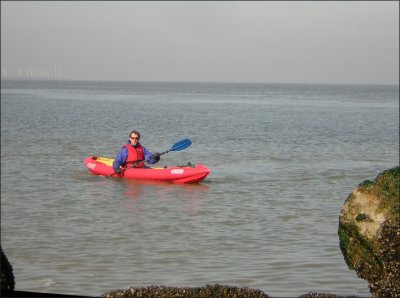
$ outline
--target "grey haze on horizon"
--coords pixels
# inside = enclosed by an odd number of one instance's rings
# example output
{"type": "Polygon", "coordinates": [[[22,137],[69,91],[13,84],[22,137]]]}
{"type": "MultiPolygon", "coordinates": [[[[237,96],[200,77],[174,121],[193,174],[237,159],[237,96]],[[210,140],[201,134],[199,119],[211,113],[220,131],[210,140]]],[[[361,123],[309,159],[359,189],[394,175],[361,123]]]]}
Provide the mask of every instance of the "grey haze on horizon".
{"type": "Polygon", "coordinates": [[[1,78],[45,76],[76,80],[233,82],[360,84],[399,84],[399,1],[311,1],[307,2],[243,1],[198,2],[170,1],[155,2],[137,1],[62,2],[54,1],[1,1],[1,78]]]}

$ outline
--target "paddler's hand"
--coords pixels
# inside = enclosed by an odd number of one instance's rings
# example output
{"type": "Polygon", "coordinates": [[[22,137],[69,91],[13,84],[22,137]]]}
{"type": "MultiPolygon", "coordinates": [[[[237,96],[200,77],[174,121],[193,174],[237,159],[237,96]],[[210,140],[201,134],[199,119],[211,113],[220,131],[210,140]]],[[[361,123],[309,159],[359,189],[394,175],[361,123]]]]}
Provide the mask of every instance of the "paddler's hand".
{"type": "Polygon", "coordinates": [[[121,175],[122,171],[122,170],[119,166],[116,170],[115,168],[115,173],[119,175],[121,175]]]}
{"type": "Polygon", "coordinates": [[[159,154],[158,152],[154,154],[153,157],[156,162],[158,162],[160,159],[160,152],[159,154]]]}

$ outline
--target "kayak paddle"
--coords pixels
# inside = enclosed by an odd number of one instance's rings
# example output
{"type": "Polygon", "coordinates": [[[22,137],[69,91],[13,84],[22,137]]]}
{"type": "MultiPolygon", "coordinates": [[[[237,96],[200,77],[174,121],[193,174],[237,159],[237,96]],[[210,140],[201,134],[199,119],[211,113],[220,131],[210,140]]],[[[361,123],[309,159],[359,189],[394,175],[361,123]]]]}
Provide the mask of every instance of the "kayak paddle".
{"type": "MultiPolygon", "coordinates": [[[[189,147],[192,143],[190,139],[183,139],[179,141],[172,145],[170,149],[160,153],[160,155],[166,154],[167,153],[171,151],[180,151],[185,149],[189,147]]],[[[135,167],[138,163],[143,162],[148,162],[148,160],[138,160],[131,166],[125,169],[126,170],[135,167]]],[[[106,178],[108,178],[116,174],[116,172],[113,172],[115,173],[106,176],[106,178]]]]}

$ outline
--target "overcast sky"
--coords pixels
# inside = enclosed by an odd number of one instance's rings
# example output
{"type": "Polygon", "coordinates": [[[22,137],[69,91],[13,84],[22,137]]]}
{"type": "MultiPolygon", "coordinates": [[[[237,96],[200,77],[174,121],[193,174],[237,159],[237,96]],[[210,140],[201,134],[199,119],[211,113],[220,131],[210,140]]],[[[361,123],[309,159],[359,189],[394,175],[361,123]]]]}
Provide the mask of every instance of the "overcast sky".
{"type": "Polygon", "coordinates": [[[2,78],[20,75],[27,75],[34,70],[50,71],[64,79],[91,80],[241,82],[321,83],[370,84],[399,84],[399,1],[319,1],[301,2],[237,1],[155,2],[151,1],[51,2],[25,2],[1,1],[1,64],[2,78]]]}

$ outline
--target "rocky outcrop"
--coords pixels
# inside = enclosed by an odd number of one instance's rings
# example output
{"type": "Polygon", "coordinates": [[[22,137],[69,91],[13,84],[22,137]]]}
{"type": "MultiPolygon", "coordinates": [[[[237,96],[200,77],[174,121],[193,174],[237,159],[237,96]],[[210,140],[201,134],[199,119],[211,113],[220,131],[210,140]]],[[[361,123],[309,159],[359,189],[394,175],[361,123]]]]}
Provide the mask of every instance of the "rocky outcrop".
{"type": "MultiPolygon", "coordinates": [[[[264,298],[271,297],[260,290],[243,287],[242,288],[224,285],[215,284],[213,285],[208,285],[204,287],[172,287],[158,286],[140,287],[138,288],[132,287],[126,290],[116,290],[105,293],[100,298],[177,298],[181,297],[188,298],[264,298]]],[[[356,296],[339,296],[328,293],[317,293],[312,292],[299,296],[299,298],[359,298],[356,296]]]]}
{"type": "Polygon", "coordinates": [[[2,247],[0,245],[1,259],[1,291],[13,291],[15,286],[15,281],[13,273],[13,269],[6,256],[3,251],[2,247]]]}
{"type": "Polygon", "coordinates": [[[339,219],[339,231],[340,247],[346,263],[350,269],[355,270],[358,276],[368,281],[370,290],[373,297],[400,297],[400,173],[400,166],[380,173],[374,181],[365,181],[356,187],[346,200],[343,206],[339,219]]]}
{"type": "Polygon", "coordinates": [[[236,297],[249,298],[266,298],[270,297],[260,290],[247,288],[240,288],[215,284],[217,285],[208,285],[204,287],[175,287],[155,286],[135,288],[132,287],[127,290],[116,290],[103,294],[102,297],[107,298],[147,297],[180,298],[178,297],[187,298],[232,298],[236,297]]]}

